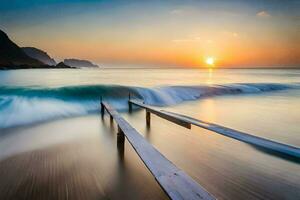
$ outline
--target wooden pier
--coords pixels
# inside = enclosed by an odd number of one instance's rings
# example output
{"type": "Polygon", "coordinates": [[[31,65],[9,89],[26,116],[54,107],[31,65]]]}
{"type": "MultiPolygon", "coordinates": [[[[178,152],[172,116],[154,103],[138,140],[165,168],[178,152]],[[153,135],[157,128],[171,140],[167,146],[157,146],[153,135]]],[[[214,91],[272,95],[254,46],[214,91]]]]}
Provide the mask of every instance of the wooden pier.
{"type": "MultiPolygon", "coordinates": [[[[132,127],[112,106],[105,102],[101,102],[101,115],[104,116],[106,110],[110,116],[111,123],[114,119],[118,126],[118,145],[124,145],[125,136],[136,152],[162,188],[171,199],[181,200],[190,199],[188,200],[201,199],[217,199],[207,191],[183,171],[179,169],[170,161],[166,158],[140,135],[137,130],[132,127]]],[[[300,148],[255,136],[219,125],[200,120],[184,115],[157,109],[143,103],[143,102],[135,100],[129,98],[128,105],[131,112],[133,104],[134,105],[146,110],[146,123],[149,127],[151,123],[151,113],[169,121],[186,128],[191,129],[191,125],[193,125],[215,132],[224,136],[228,137],[276,152],[285,155],[298,159],[300,158],[300,148]]]]}
{"type": "MultiPolygon", "coordinates": [[[[174,200],[208,200],[215,199],[215,197],[206,191],[206,190],[183,171],[179,169],[170,161],[165,157],[149,143],[143,138],[141,134],[135,129],[111,106],[105,102],[101,102],[101,113],[103,117],[106,109],[111,118],[117,123],[118,127],[118,143],[122,143],[126,137],[129,142],[159,184],[169,197],[174,200]]],[[[151,112],[156,114],[177,124],[185,126],[186,123],[181,120],[177,120],[176,117],[169,117],[168,115],[162,114],[158,112],[154,109],[148,109],[149,113],[151,112]]],[[[149,118],[148,119],[150,124],[150,114],[146,114],[149,118]]]]}
{"type": "Polygon", "coordinates": [[[129,103],[140,107],[145,109],[146,111],[146,121],[147,125],[150,125],[150,121],[151,117],[150,118],[150,113],[154,114],[162,118],[167,120],[184,127],[190,129],[191,129],[191,123],[184,119],[182,119],[176,116],[171,115],[167,113],[163,112],[160,110],[159,110],[135,100],[129,100],[129,103]]]}
{"type": "MultiPolygon", "coordinates": [[[[190,129],[192,124],[193,125],[215,132],[224,136],[232,138],[241,141],[269,150],[299,159],[300,157],[300,148],[294,146],[281,143],[260,137],[254,136],[249,134],[212,123],[206,122],[187,116],[175,113],[162,110],[155,109],[148,105],[136,100],[129,99],[129,103],[138,106],[138,107],[146,109],[146,113],[152,113],[163,118],[175,123],[183,126],[190,129]]],[[[148,116],[147,124],[150,124],[150,116],[148,116]]]]}

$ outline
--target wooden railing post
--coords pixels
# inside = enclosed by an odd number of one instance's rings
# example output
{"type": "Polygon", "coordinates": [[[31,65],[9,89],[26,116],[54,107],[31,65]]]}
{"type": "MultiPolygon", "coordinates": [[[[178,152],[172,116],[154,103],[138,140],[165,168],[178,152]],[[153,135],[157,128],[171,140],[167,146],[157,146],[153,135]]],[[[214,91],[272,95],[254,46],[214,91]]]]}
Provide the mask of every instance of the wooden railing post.
{"type": "Polygon", "coordinates": [[[130,102],[131,98],[131,94],[129,93],[128,97],[129,99],[128,101],[129,113],[133,112],[132,111],[132,103],[130,102]]]}
{"type": "Polygon", "coordinates": [[[176,116],[174,116],[164,111],[160,110],[157,109],[145,104],[135,100],[130,100],[131,104],[137,106],[146,110],[146,121],[147,125],[150,125],[150,114],[154,114],[162,118],[167,120],[184,127],[190,129],[191,129],[191,124],[189,121],[181,119],[180,117],[176,116]]]}
{"type": "Polygon", "coordinates": [[[100,102],[101,108],[101,116],[103,119],[104,115],[105,109],[104,111],[105,108],[102,102],[102,96],[101,99],[101,104],[100,102]]]}
{"type": "Polygon", "coordinates": [[[151,115],[150,110],[149,112],[146,108],[146,121],[147,127],[150,127],[151,115]]]}
{"type": "Polygon", "coordinates": [[[117,141],[118,147],[120,145],[124,145],[125,140],[125,136],[124,133],[120,127],[118,126],[117,141]]]}

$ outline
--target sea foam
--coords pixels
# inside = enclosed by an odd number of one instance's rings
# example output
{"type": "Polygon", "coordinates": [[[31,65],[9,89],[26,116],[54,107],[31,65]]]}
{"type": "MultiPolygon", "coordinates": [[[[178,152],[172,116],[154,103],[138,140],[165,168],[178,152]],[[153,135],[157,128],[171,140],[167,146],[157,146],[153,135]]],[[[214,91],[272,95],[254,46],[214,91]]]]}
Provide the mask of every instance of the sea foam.
{"type": "Polygon", "coordinates": [[[99,107],[100,99],[107,101],[120,111],[126,111],[128,106],[127,102],[129,94],[134,98],[139,99],[150,105],[161,106],[168,106],[177,104],[186,101],[196,100],[201,98],[225,95],[252,94],[274,91],[292,89],[300,89],[300,83],[287,84],[263,83],[245,83],[241,84],[208,85],[190,86],[164,86],[152,88],[135,87],[112,85],[96,85],[72,86],[52,88],[34,87],[10,87],[0,86],[0,128],[5,128],[41,122],[55,119],[85,115],[93,113],[99,112],[99,107]]]}

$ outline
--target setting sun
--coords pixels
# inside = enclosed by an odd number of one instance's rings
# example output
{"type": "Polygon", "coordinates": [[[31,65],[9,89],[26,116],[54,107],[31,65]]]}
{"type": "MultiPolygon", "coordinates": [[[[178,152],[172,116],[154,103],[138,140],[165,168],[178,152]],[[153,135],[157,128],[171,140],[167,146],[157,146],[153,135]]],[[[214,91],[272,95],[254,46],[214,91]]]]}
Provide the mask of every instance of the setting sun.
{"type": "Polygon", "coordinates": [[[212,57],[208,57],[208,59],[207,57],[205,61],[206,63],[207,64],[211,66],[213,66],[215,62],[215,59],[212,57]]]}

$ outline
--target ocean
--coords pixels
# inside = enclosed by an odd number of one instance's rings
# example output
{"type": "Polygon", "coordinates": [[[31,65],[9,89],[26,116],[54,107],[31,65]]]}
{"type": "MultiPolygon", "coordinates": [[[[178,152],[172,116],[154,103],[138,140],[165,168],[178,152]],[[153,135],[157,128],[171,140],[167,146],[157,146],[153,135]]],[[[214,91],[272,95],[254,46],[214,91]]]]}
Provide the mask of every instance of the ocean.
{"type": "MultiPolygon", "coordinates": [[[[48,192],[64,196],[66,191],[58,192],[61,184],[68,184],[73,187],[66,193],[74,199],[91,199],[100,197],[114,199],[165,199],[166,197],[143,164],[135,154],[130,144],[126,143],[124,151],[121,156],[115,145],[116,133],[116,126],[109,123],[109,119],[100,120],[100,99],[108,101],[152,144],[180,168],[184,170],[218,199],[300,199],[300,161],[284,157],[248,144],[219,135],[213,132],[196,127],[189,130],[153,116],[150,129],[145,126],[145,112],[136,108],[133,113],[128,113],[128,97],[141,100],[150,105],[228,127],[257,136],[299,147],[300,143],[300,70],[260,69],[86,69],[76,70],[66,69],[50,70],[26,70],[0,71],[0,168],[7,171],[0,174],[6,182],[1,181],[0,192],[0,199],[16,194],[5,190],[17,182],[24,172],[29,183],[52,185],[48,192]],[[71,169],[73,179],[58,180],[58,175],[71,169]],[[32,170],[30,177],[24,169],[33,167],[28,161],[35,163],[35,167],[42,166],[36,173],[32,170]],[[17,163],[25,168],[6,168],[12,163],[17,163]],[[58,157],[52,160],[53,150],[58,157]],[[35,159],[37,154],[43,161],[35,159]],[[14,177],[17,172],[20,177],[14,177]],[[58,186],[53,186],[59,180],[58,186]]],[[[36,191],[38,186],[21,190],[30,198],[40,197],[36,191]]]]}

